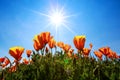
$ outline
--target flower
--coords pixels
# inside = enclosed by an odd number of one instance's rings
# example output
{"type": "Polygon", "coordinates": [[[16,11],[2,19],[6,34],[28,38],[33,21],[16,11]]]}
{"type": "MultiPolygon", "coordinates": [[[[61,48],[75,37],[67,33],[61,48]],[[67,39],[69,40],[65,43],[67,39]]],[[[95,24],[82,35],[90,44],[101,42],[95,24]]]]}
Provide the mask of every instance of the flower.
{"type": "Polygon", "coordinates": [[[33,46],[36,51],[37,51],[43,48],[44,46],[43,39],[42,41],[42,36],[40,35],[35,35],[33,40],[34,42],[33,46]]]}
{"type": "Polygon", "coordinates": [[[20,56],[23,54],[24,50],[24,48],[19,46],[14,46],[16,47],[11,47],[9,50],[9,54],[13,57],[18,61],[21,60],[22,57],[20,56]]]}
{"type": "Polygon", "coordinates": [[[83,48],[83,54],[86,56],[88,56],[91,50],[92,49],[87,48],[83,48]]]}
{"type": "Polygon", "coordinates": [[[50,32],[43,32],[39,34],[41,35],[44,45],[45,43],[46,45],[49,41],[51,37],[50,36],[50,32]]]}
{"type": "Polygon", "coordinates": [[[31,57],[30,56],[32,52],[31,50],[26,50],[27,57],[31,57]]]}
{"type": "Polygon", "coordinates": [[[13,66],[9,68],[9,72],[15,72],[16,70],[16,65],[13,66]]]}
{"type": "Polygon", "coordinates": [[[82,36],[75,36],[73,40],[75,46],[78,50],[82,50],[84,48],[85,40],[86,42],[86,38],[83,34],[82,36]]]}
{"type": "Polygon", "coordinates": [[[115,53],[117,52],[115,52],[110,49],[109,51],[109,55],[108,53],[107,57],[112,58],[119,58],[117,54],[115,53]]]}
{"type": "Polygon", "coordinates": [[[7,58],[6,57],[2,65],[3,68],[9,64],[10,62],[11,61],[7,58]]]}
{"type": "Polygon", "coordinates": [[[48,44],[51,49],[56,46],[56,42],[52,37],[49,42],[48,43],[48,44]]]}
{"type": "Polygon", "coordinates": [[[101,61],[102,59],[102,53],[98,51],[94,51],[94,53],[101,61]]]}
{"type": "Polygon", "coordinates": [[[28,64],[29,63],[28,59],[27,61],[25,57],[23,60],[23,62],[24,64],[28,64]]]}
{"type": "Polygon", "coordinates": [[[89,44],[90,48],[91,50],[93,46],[93,44],[92,43],[89,44]]]}
{"type": "Polygon", "coordinates": [[[0,57],[0,63],[3,63],[5,59],[3,56],[1,59],[0,57]]]}
{"type": "Polygon", "coordinates": [[[65,52],[68,52],[71,47],[69,44],[64,44],[63,49],[65,52]]]}
{"type": "Polygon", "coordinates": [[[103,48],[99,48],[100,53],[101,52],[106,56],[109,54],[111,53],[109,53],[110,49],[109,47],[101,47],[103,48]]]}
{"type": "Polygon", "coordinates": [[[62,42],[57,42],[57,46],[61,48],[65,47],[64,46],[64,43],[62,42]]]}

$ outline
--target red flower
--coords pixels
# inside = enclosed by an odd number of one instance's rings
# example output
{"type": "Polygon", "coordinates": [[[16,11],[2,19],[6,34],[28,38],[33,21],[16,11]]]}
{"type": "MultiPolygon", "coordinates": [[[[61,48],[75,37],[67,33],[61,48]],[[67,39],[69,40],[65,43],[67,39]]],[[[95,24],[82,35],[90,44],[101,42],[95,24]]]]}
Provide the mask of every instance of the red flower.
{"type": "Polygon", "coordinates": [[[4,57],[2,58],[0,58],[0,63],[3,63],[5,59],[4,57]]]}
{"type": "Polygon", "coordinates": [[[6,57],[2,65],[3,68],[9,64],[10,62],[11,61],[7,58],[6,57]]]}

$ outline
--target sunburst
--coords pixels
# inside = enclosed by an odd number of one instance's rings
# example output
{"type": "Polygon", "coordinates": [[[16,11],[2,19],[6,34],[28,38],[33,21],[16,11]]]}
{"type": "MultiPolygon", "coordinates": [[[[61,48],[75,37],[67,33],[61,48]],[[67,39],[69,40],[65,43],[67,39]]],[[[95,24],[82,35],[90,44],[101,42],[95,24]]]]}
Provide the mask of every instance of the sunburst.
{"type": "Polygon", "coordinates": [[[65,12],[64,7],[58,8],[58,6],[52,6],[52,7],[48,12],[48,14],[43,13],[35,11],[32,10],[32,12],[36,13],[43,16],[47,17],[48,21],[48,22],[47,26],[51,26],[56,28],[55,29],[56,34],[54,35],[57,35],[58,29],[59,28],[63,28],[63,27],[70,31],[72,34],[76,34],[75,33],[69,26],[68,28],[69,19],[67,19],[73,16],[76,16],[74,15],[67,15],[65,12]]]}

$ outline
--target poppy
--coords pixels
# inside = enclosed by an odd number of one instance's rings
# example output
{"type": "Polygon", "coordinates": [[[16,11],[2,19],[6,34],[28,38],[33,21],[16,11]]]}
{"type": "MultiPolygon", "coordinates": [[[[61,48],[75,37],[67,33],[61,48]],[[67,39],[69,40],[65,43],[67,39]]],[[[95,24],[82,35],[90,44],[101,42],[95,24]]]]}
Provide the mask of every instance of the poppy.
{"type": "Polygon", "coordinates": [[[48,43],[48,44],[51,49],[56,46],[56,42],[52,37],[49,42],[48,43]]]}
{"type": "Polygon", "coordinates": [[[22,57],[20,56],[23,54],[24,50],[24,48],[19,46],[14,46],[16,47],[11,47],[9,50],[9,54],[13,57],[18,61],[21,60],[22,57]]]}
{"type": "Polygon", "coordinates": [[[102,59],[102,53],[98,51],[94,51],[94,53],[101,61],[102,59]]]}
{"type": "Polygon", "coordinates": [[[91,50],[93,46],[93,44],[92,43],[89,44],[90,48],[91,50]]]}
{"type": "Polygon", "coordinates": [[[13,66],[9,68],[9,72],[15,72],[16,70],[16,66],[13,66]]]}
{"type": "Polygon", "coordinates": [[[61,48],[65,47],[64,46],[64,43],[62,42],[57,42],[57,46],[61,48]]]}
{"type": "Polygon", "coordinates": [[[3,63],[5,59],[4,57],[2,58],[0,58],[0,63],[3,63]]]}
{"type": "Polygon", "coordinates": [[[83,34],[82,36],[75,36],[73,40],[75,46],[78,50],[82,50],[83,49],[85,44],[86,38],[83,34]]]}
{"type": "Polygon", "coordinates": [[[86,56],[88,56],[91,50],[92,49],[87,48],[83,48],[83,54],[86,56]]]}
{"type": "Polygon", "coordinates": [[[24,64],[28,64],[29,63],[28,59],[27,61],[25,57],[23,60],[23,62],[24,64]]]}
{"type": "Polygon", "coordinates": [[[110,48],[108,47],[101,47],[103,48],[99,48],[100,53],[101,52],[106,56],[111,53],[109,52],[110,50],[110,48]]]}
{"type": "Polygon", "coordinates": [[[44,45],[41,35],[35,35],[33,40],[34,42],[33,46],[36,51],[37,51],[43,48],[44,46],[44,45]]]}
{"type": "Polygon", "coordinates": [[[49,41],[51,37],[50,34],[50,32],[44,32],[40,33],[40,35],[42,38],[44,44],[47,44],[49,41]]]}
{"type": "Polygon", "coordinates": [[[66,44],[64,44],[63,49],[65,52],[68,52],[71,47],[70,45],[66,44]]]}
{"type": "Polygon", "coordinates": [[[11,61],[7,58],[6,57],[2,65],[3,68],[9,64],[10,62],[11,61]]]}
{"type": "Polygon", "coordinates": [[[30,56],[32,52],[31,50],[26,50],[27,57],[31,57],[30,56]]]}

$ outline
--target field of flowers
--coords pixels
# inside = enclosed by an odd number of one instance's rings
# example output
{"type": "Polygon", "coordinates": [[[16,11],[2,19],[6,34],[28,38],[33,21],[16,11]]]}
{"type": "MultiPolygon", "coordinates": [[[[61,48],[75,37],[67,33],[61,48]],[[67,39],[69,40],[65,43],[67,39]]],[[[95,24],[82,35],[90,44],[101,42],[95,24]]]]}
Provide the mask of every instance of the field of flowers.
{"type": "Polygon", "coordinates": [[[76,36],[74,37],[73,41],[74,45],[76,48],[77,52],[75,52],[73,48],[68,44],[66,44],[63,42],[62,41],[58,42],[55,41],[53,36],[51,36],[50,32],[42,32],[34,37],[33,41],[34,43],[33,44],[34,50],[32,50],[26,49],[20,46],[16,46],[12,47],[9,49],[9,53],[14,59],[14,61],[10,61],[10,59],[9,58],[5,56],[0,58],[0,66],[2,66],[2,70],[0,72],[0,80],[120,80],[120,55],[110,49],[111,48],[107,46],[99,48],[98,50],[94,51],[93,52],[96,57],[97,58],[95,58],[90,55],[93,45],[91,42],[89,45],[90,46],[89,48],[85,48],[84,46],[86,41],[86,37],[84,35],[76,36]],[[27,57],[27,59],[22,57],[22,53],[23,54],[26,53],[27,57]],[[60,50],[57,49],[60,48],[60,50]]]}

